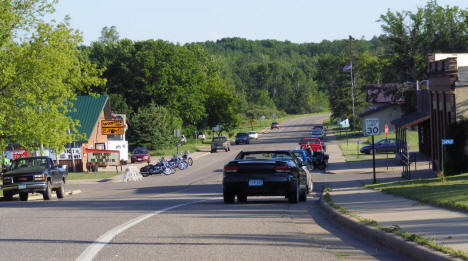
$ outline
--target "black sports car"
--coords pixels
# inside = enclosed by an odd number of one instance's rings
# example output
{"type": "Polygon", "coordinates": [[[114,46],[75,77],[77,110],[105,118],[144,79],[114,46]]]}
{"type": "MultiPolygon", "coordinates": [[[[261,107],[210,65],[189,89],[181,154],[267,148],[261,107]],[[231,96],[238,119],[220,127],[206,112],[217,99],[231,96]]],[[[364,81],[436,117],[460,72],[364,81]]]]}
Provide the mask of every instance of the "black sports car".
{"type": "Polygon", "coordinates": [[[302,167],[303,165],[302,161],[295,156],[291,151],[241,151],[234,160],[225,165],[223,175],[223,197],[225,203],[233,203],[236,195],[238,202],[246,202],[248,196],[286,196],[291,204],[300,201],[306,201],[308,192],[307,175],[302,167]]]}

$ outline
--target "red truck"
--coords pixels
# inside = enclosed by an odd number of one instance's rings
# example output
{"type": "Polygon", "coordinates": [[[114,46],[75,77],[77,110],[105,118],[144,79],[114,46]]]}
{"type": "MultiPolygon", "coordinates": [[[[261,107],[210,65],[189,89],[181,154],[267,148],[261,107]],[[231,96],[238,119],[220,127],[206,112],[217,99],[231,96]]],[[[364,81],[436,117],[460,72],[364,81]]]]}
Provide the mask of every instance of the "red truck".
{"type": "Polygon", "coordinates": [[[303,138],[299,144],[301,149],[306,149],[308,144],[314,152],[318,150],[321,150],[326,151],[326,147],[324,143],[318,138],[303,138]]]}

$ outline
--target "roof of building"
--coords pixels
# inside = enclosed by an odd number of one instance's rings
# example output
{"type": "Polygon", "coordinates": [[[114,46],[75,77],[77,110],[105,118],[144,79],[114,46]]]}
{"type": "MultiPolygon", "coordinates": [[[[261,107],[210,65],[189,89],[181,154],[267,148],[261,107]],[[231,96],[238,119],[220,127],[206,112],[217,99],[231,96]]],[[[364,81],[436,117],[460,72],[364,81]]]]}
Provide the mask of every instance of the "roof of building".
{"type": "Polygon", "coordinates": [[[395,103],[383,103],[376,106],[372,107],[364,112],[359,114],[359,118],[360,116],[361,118],[381,111],[394,106],[400,106],[399,104],[395,103]]]}
{"type": "Polygon", "coordinates": [[[100,115],[108,101],[108,95],[102,95],[97,97],[89,96],[77,96],[77,99],[72,101],[75,111],[69,114],[74,120],[78,120],[81,125],[77,127],[78,133],[84,133],[86,140],[90,139],[92,133],[98,122],[100,115]]]}
{"type": "Polygon", "coordinates": [[[429,119],[431,115],[427,112],[416,112],[403,116],[402,118],[391,121],[392,124],[397,128],[407,128],[414,125],[418,124],[429,119]]]}

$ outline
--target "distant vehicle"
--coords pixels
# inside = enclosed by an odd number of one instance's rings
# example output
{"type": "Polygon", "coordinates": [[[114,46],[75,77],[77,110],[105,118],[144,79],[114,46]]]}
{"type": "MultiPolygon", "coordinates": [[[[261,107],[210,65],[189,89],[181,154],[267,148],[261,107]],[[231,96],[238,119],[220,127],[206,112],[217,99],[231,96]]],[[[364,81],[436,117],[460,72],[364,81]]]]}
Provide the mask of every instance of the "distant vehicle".
{"type": "Polygon", "coordinates": [[[272,122],[271,125],[271,129],[279,129],[279,123],[277,122],[272,122]]]}
{"type": "Polygon", "coordinates": [[[309,190],[307,180],[307,174],[303,168],[303,163],[290,151],[251,151],[247,152],[241,151],[234,160],[226,164],[224,168],[223,185],[223,198],[225,203],[233,203],[236,195],[238,202],[246,202],[248,196],[286,196],[291,204],[307,200],[307,194],[309,190]]]}
{"type": "Polygon", "coordinates": [[[224,136],[219,136],[217,137],[213,137],[211,144],[211,153],[213,153],[217,151],[218,149],[222,149],[226,151],[226,152],[230,151],[230,141],[224,136]]]}
{"type": "Polygon", "coordinates": [[[241,133],[237,133],[235,140],[235,144],[242,144],[240,143],[248,144],[250,143],[249,136],[249,134],[244,132],[239,132],[241,133]]]}
{"type": "MultiPolygon", "coordinates": [[[[378,140],[374,142],[374,146],[376,153],[396,153],[397,149],[397,142],[395,138],[384,138],[378,140]]],[[[372,151],[372,144],[368,144],[368,145],[363,146],[360,150],[361,153],[370,154],[372,151]]],[[[407,147],[409,151],[409,145],[408,145],[402,141],[407,147]]]]}
{"type": "Polygon", "coordinates": [[[252,139],[258,139],[258,133],[254,131],[249,131],[248,134],[249,138],[252,139]]]}
{"type": "Polygon", "coordinates": [[[324,136],[324,134],[323,129],[319,128],[314,128],[311,133],[311,137],[314,138],[318,138],[322,140],[324,136]]]}
{"type": "Polygon", "coordinates": [[[140,162],[145,162],[150,163],[150,152],[144,147],[137,147],[132,151],[131,158],[131,163],[140,162]]]}
{"type": "Polygon", "coordinates": [[[326,145],[318,138],[303,138],[299,144],[301,149],[307,149],[307,146],[310,146],[313,152],[314,151],[321,150],[326,151],[326,145]]]}
{"type": "Polygon", "coordinates": [[[64,186],[65,184],[65,180],[68,174],[68,165],[55,165],[50,157],[40,157],[33,157],[19,158],[13,161],[7,172],[3,174],[3,196],[5,200],[11,200],[15,194],[19,194],[21,201],[28,201],[28,193],[43,193],[43,200],[50,200],[53,191],[55,190],[58,198],[63,198],[65,194],[64,186]]]}

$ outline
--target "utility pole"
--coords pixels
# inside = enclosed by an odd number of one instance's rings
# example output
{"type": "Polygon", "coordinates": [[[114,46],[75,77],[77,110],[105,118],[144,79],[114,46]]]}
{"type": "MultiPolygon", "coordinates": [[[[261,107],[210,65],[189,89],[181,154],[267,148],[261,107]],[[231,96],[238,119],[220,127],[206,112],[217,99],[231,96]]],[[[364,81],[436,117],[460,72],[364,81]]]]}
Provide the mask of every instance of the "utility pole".
{"type": "Polygon", "coordinates": [[[350,63],[351,67],[350,72],[351,76],[352,92],[352,102],[353,120],[353,126],[352,130],[354,130],[355,124],[355,110],[354,93],[354,84],[353,69],[352,56],[353,58],[352,45],[352,41],[353,39],[351,35],[349,37],[349,52],[351,61],[350,63]]]}

